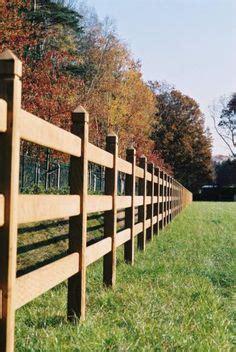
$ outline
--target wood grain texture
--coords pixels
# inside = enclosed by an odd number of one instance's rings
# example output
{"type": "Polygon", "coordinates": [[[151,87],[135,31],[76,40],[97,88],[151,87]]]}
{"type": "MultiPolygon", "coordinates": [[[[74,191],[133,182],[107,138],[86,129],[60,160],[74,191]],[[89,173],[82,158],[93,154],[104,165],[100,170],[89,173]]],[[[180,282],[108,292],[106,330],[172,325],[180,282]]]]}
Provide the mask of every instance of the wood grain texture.
{"type": "Polygon", "coordinates": [[[107,151],[100,148],[90,143],[88,145],[88,160],[91,162],[104,166],[108,168],[112,168],[113,166],[113,158],[112,154],[107,151]]]}
{"type": "Polygon", "coordinates": [[[138,222],[140,223],[135,224],[134,229],[135,236],[136,236],[142,232],[143,228],[143,222],[138,222]]]}
{"type": "Polygon", "coordinates": [[[80,214],[80,196],[76,195],[19,195],[18,214],[18,223],[21,224],[32,222],[36,222],[55,219],[63,218],[67,218],[71,216],[75,216],[80,214]]]}
{"type": "Polygon", "coordinates": [[[136,177],[143,178],[144,176],[144,170],[138,166],[137,165],[135,171],[136,177]]]}
{"type": "Polygon", "coordinates": [[[124,230],[117,233],[116,242],[116,246],[118,247],[130,240],[131,240],[131,229],[129,228],[128,228],[124,229],[124,230]]]}
{"type": "Polygon", "coordinates": [[[143,196],[135,196],[135,201],[134,199],[135,207],[143,205],[143,196]]]}
{"type": "Polygon", "coordinates": [[[112,196],[110,195],[88,195],[87,206],[87,213],[93,213],[103,211],[107,211],[112,209],[112,196]]]}
{"type": "Polygon", "coordinates": [[[80,157],[81,153],[81,139],[77,136],[58,127],[38,117],[23,110],[21,110],[20,129],[20,135],[22,139],[56,150],[73,156],[80,157]]]}
{"type": "Polygon", "coordinates": [[[117,158],[117,165],[118,171],[122,172],[126,174],[131,175],[132,173],[132,164],[129,162],[123,159],[119,158],[117,158]]]}
{"type": "Polygon", "coordinates": [[[79,106],[72,114],[72,128],[71,132],[81,139],[81,157],[79,158],[71,156],[70,165],[70,189],[71,195],[80,195],[80,214],[69,218],[69,253],[79,253],[79,264],[80,272],[68,279],[68,319],[74,322],[78,319],[84,320],[86,312],[86,257],[87,235],[87,208],[88,210],[87,202],[88,180],[88,150],[89,116],[87,112],[83,107],[79,106]]]}
{"type": "Polygon", "coordinates": [[[112,246],[112,242],[111,237],[107,237],[87,247],[86,254],[86,264],[87,266],[93,263],[101,258],[108,253],[111,252],[112,246]]]}
{"type": "Polygon", "coordinates": [[[14,302],[16,292],[15,288],[16,272],[17,244],[17,221],[18,201],[19,179],[20,151],[20,139],[19,132],[21,101],[22,92],[21,88],[22,63],[11,51],[7,50],[0,55],[0,98],[7,102],[7,127],[5,132],[0,134],[0,194],[4,195],[5,204],[4,221],[4,226],[0,227],[0,289],[2,292],[2,314],[0,326],[0,351],[13,352],[14,348],[15,309],[14,302]]]}
{"type": "Polygon", "coordinates": [[[56,286],[70,277],[79,272],[79,253],[74,253],[65,257],[36,270],[29,273],[20,277],[16,281],[16,290],[17,294],[15,298],[15,309],[18,309],[24,305],[31,301],[45,292],[56,286]]]}
{"type": "Polygon", "coordinates": [[[132,201],[132,197],[130,196],[117,196],[117,210],[124,209],[130,207],[131,207],[132,201]]]}

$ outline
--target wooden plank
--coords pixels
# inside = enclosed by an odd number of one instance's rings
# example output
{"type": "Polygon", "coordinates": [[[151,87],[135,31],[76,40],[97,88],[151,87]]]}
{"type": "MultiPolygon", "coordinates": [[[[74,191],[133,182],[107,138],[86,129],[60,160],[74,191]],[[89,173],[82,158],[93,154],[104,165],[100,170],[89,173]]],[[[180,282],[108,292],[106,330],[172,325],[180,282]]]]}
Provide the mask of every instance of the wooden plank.
{"type": "Polygon", "coordinates": [[[91,264],[101,258],[105,255],[111,251],[112,242],[111,237],[107,237],[98,242],[87,247],[86,254],[86,264],[87,266],[91,264]]]}
{"type": "Polygon", "coordinates": [[[112,209],[112,196],[110,195],[90,195],[88,196],[87,205],[87,212],[90,213],[98,212],[107,211],[112,209]]]}
{"type": "Polygon", "coordinates": [[[145,223],[146,229],[148,229],[151,225],[151,219],[147,219],[145,223]]]}
{"type": "Polygon", "coordinates": [[[168,222],[172,221],[171,220],[171,178],[169,175],[169,182],[168,197],[168,222]]]}
{"type": "Polygon", "coordinates": [[[133,174],[132,173],[132,164],[129,162],[121,158],[117,158],[117,167],[119,171],[129,175],[133,174]]]}
{"type": "Polygon", "coordinates": [[[19,128],[19,132],[22,139],[56,150],[73,156],[80,157],[81,155],[81,140],[79,137],[40,118],[21,109],[21,119],[19,128]]]}
{"type": "Polygon", "coordinates": [[[79,272],[79,253],[74,253],[65,257],[31,272],[16,279],[16,290],[17,294],[15,298],[15,309],[19,309],[21,307],[52,288],[56,286],[70,277],[79,272]]]}
{"type": "Polygon", "coordinates": [[[0,133],[0,194],[4,195],[5,205],[5,213],[4,226],[0,227],[0,289],[2,292],[2,298],[1,302],[2,308],[2,315],[0,318],[0,351],[14,352],[15,312],[14,301],[16,293],[15,286],[16,279],[17,245],[17,220],[18,202],[19,180],[20,150],[20,140],[19,133],[21,100],[21,90],[22,62],[9,50],[7,50],[0,55],[0,98],[7,102],[7,128],[5,133],[0,133]]]}
{"type": "Polygon", "coordinates": [[[32,222],[36,222],[55,219],[64,218],[81,214],[80,213],[80,196],[76,195],[19,195],[18,214],[18,223],[21,224],[32,222]]]}
{"type": "Polygon", "coordinates": [[[4,214],[5,212],[4,209],[5,211],[4,206],[5,208],[4,196],[2,195],[0,195],[0,226],[4,225],[4,214]]]}
{"type": "Polygon", "coordinates": [[[164,219],[165,205],[164,201],[165,195],[165,175],[164,171],[161,172],[162,178],[161,176],[162,180],[162,192],[161,197],[162,195],[161,206],[161,212],[162,216],[161,225],[161,229],[163,229],[165,224],[164,223],[164,219]]]}
{"type": "Polygon", "coordinates": [[[106,168],[105,173],[105,194],[112,196],[112,209],[105,212],[104,217],[104,237],[110,237],[112,242],[112,247],[110,252],[104,256],[103,263],[103,283],[108,286],[114,288],[116,280],[116,243],[117,221],[117,195],[118,173],[117,163],[118,153],[118,137],[114,134],[109,134],[106,138],[106,150],[112,154],[113,158],[113,164],[112,169],[106,168]]]}
{"type": "Polygon", "coordinates": [[[155,170],[153,162],[149,167],[150,167],[150,171],[152,176],[151,185],[151,190],[150,188],[151,196],[151,208],[150,212],[151,226],[151,232],[150,230],[151,239],[152,241],[154,234],[154,221],[153,223],[154,215],[154,210],[155,204],[154,199],[155,189],[154,176],[155,170]]]}
{"type": "Polygon", "coordinates": [[[148,171],[146,175],[147,177],[147,181],[152,182],[152,174],[149,172],[148,171]]]}
{"type": "Polygon", "coordinates": [[[135,207],[143,205],[143,196],[135,196],[135,207]]]}
{"type": "Polygon", "coordinates": [[[0,132],[6,132],[7,128],[7,104],[5,100],[1,99],[0,100],[0,132]]]}
{"type": "Polygon", "coordinates": [[[138,220],[139,222],[143,221],[143,231],[138,235],[138,239],[137,244],[139,249],[144,251],[146,247],[146,225],[147,205],[146,201],[147,199],[147,181],[146,177],[147,171],[147,159],[145,156],[141,156],[143,157],[140,157],[140,165],[144,172],[144,178],[140,180],[139,185],[139,194],[143,196],[143,206],[138,207],[138,220]]]}
{"type": "Polygon", "coordinates": [[[80,214],[69,218],[69,253],[79,253],[79,265],[80,271],[68,280],[68,290],[67,313],[68,320],[75,322],[79,319],[84,321],[86,312],[86,258],[87,236],[87,202],[88,180],[88,145],[89,123],[89,116],[86,110],[80,105],[72,114],[72,133],[79,137],[81,140],[81,157],[77,158],[71,155],[70,166],[70,194],[80,196],[80,214]]]}
{"type": "Polygon", "coordinates": [[[130,196],[117,196],[117,210],[124,209],[130,207],[131,207],[132,197],[130,196]]]}
{"type": "Polygon", "coordinates": [[[143,178],[144,176],[144,170],[141,168],[137,166],[136,167],[135,171],[136,177],[143,178]]]}
{"type": "Polygon", "coordinates": [[[125,212],[125,228],[131,229],[130,230],[130,238],[126,243],[125,241],[124,252],[124,258],[125,262],[129,264],[134,265],[134,243],[135,235],[134,231],[135,219],[135,201],[136,179],[135,171],[136,167],[136,150],[132,147],[133,148],[128,148],[126,151],[126,159],[131,163],[132,167],[132,175],[127,175],[126,178],[125,188],[125,192],[131,196],[131,207],[126,209],[125,212]]]}
{"type": "Polygon", "coordinates": [[[134,229],[135,236],[136,236],[142,232],[143,228],[143,222],[138,222],[140,223],[135,224],[134,229]]]}
{"type": "Polygon", "coordinates": [[[153,224],[154,226],[157,222],[157,215],[153,217],[153,224]]]}
{"type": "Polygon", "coordinates": [[[131,229],[129,228],[125,229],[124,230],[117,233],[116,242],[116,246],[118,247],[130,240],[131,240],[131,229]]]}
{"type": "Polygon", "coordinates": [[[104,166],[108,168],[112,168],[113,166],[113,158],[112,154],[107,151],[100,148],[90,143],[88,145],[88,160],[91,162],[104,166]]]}

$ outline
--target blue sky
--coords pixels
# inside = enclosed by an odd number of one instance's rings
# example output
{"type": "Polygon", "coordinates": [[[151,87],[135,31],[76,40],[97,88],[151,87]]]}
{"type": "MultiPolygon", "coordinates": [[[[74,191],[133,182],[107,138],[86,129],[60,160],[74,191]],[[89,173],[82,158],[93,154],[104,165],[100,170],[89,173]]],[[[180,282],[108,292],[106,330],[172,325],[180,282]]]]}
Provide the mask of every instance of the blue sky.
{"type": "Polygon", "coordinates": [[[236,91],[236,0],[88,0],[87,5],[95,7],[100,18],[108,16],[115,21],[118,33],[121,39],[126,43],[133,53],[135,58],[140,59],[142,63],[144,80],[165,80],[186,94],[197,100],[206,116],[206,125],[210,127],[214,137],[213,154],[228,154],[227,150],[224,145],[214,131],[213,124],[209,112],[208,107],[215,98],[236,91]]]}

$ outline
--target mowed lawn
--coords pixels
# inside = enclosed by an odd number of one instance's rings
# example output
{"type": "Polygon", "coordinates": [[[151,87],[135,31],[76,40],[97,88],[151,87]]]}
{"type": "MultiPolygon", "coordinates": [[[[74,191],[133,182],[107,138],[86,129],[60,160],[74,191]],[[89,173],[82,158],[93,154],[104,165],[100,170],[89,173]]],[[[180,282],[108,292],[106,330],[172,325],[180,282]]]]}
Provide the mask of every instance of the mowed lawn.
{"type": "Polygon", "coordinates": [[[234,242],[236,235],[236,203],[210,203],[196,202],[186,209],[151,242],[147,244],[146,253],[136,252],[134,267],[124,264],[122,247],[118,252],[117,283],[115,290],[105,289],[102,285],[102,262],[95,263],[88,268],[87,305],[87,318],[85,322],[74,325],[66,321],[66,283],[59,286],[17,311],[16,328],[16,351],[171,351],[233,351],[233,289],[235,274],[234,262],[235,258],[234,242]]]}

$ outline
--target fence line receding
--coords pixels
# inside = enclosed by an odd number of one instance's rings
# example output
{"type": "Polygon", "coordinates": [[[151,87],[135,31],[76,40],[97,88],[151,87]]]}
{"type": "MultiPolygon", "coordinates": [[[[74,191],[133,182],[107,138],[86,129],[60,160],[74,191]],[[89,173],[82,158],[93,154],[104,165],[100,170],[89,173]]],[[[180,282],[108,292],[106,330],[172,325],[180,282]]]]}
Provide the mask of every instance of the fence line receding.
{"type": "Polygon", "coordinates": [[[72,128],[71,133],[53,125],[21,109],[21,86],[22,66],[20,60],[7,50],[0,57],[0,320],[0,351],[14,351],[15,311],[53,287],[68,279],[68,318],[72,320],[76,318],[85,319],[86,297],[86,267],[103,257],[103,280],[105,285],[114,286],[116,278],[116,251],[119,246],[124,245],[124,260],[133,266],[135,257],[135,240],[137,236],[137,245],[140,250],[145,250],[146,243],[165,226],[188,204],[192,201],[192,194],[174,179],[152,164],[147,164],[147,157],[140,158],[139,167],[136,163],[136,153],[134,148],[127,149],[127,161],[118,157],[118,140],[116,135],[107,135],[105,151],[88,142],[89,124],[88,113],[81,107],[72,113],[72,128]],[[19,194],[19,185],[20,143],[21,139],[71,155],[70,168],[70,195],[29,195],[19,194]],[[62,218],[69,217],[69,253],[65,257],[22,276],[16,277],[17,241],[18,224],[62,218]],[[105,167],[105,195],[88,195],[88,161],[105,167]],[[86,241],[87,231],[87,215],[96,212],[104,212],[104,239],[88,246],[86,241]],[[126,173],[125,196],[117,195],[117,178],[118,172],[126,173]],[[117,233],[117,213],[121,208],[125,212],[125,229],[117,233]],[[138,223],[135,223],[136,209],[138,209],[138,223]],[[135,182],[139,180],[137,188],[135,182]]]}

